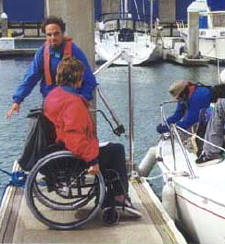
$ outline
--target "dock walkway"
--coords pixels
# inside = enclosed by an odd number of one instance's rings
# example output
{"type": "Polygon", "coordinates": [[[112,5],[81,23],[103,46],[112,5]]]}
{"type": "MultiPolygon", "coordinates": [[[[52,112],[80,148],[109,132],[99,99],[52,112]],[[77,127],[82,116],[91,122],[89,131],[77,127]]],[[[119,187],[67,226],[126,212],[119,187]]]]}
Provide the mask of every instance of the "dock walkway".
{"type": "Polygon", "coordinates": [[[143,217],[139,219],[135,219],[125,216],[122,217],[118,225],[108,226],[102,222],[100,213],[95,219],[91,221],[83,227],[77,230],[67,231],[51,230],[35,219],[28,208],[25,199],[22,188],[9,187],[5,193],[0,212],[0,242],[3,243],[80,243],[78,244],[87,243],[121,244],[119,243],[128,244],[136,243],[143,244],[160,244],[164,243],[168,244],[173,243],[185,244],[186,242],[171,220],[161,206],[159,201],[149,187],[149,189],[145,188],[143,182],[135,183],[130,184],[130,194],[134,204],[142,213],[143,217]]]}

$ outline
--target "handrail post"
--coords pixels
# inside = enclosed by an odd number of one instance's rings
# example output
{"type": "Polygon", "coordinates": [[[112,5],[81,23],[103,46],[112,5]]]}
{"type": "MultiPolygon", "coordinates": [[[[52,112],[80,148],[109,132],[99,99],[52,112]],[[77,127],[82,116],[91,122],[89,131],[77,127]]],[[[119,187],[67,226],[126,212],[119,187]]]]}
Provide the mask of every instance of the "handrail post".
{"type": "MultiPolygon", "coordinates": [[[[175,135],[180,146],[186,161],[187,165],[190,175],[191,178],[197,178],[193,169],[186,151],[182,141],[178,132],[175,124],[172,124],[170,125],[167,123],[164,109],[164,105],[174,103],[177,101],[168,101],[166,102],[162,102],[164,103],[160,104],[161,114],[162,122],[164,122],[169,128],[170,126],[171,137],[173,137],[173,135],[175,135]]],[[[174,159],[174,169],[176,172],[176,163],[175,154],[173,155],[174,159]]],[[[174,151],[174,145],[172,141],[172,147],[173,153],[174,151]]],[[[172,138],[170,139],[172,140],[172,138]]]]}
{"type": "Polygon", "coordinates": [[[134,100],[133,87],[131,73],[132,64],[131,60],[129,61],[128,62],[128,86],[129,104],[129,140],[130,158],[130,163],[131,165],[130,172],[132,175],[132,173],[134,169],[134,133],[134,100]]]}
{"type": "Polygon", "coordinates": [[[197,178],[194,172],[191,164],[186,151],[180,137],[175,124],[173,124],[172,127],[173,127],[173,131],[177,138],[179,144],[181,148],[185,158],[190,174],[190,177],[194,179],[195,178],[197,178]]]}
{"type": "MultiPolygon", "coordinates": [[[[129,171],[130,175],[135,174],[134,169],[134,97],[132,79],[131,73],[132,65],[132,56],[125,51],[122,51],[114,56],[113,58],[104,64],[97,70],[93,74],[96,75],[100,72],[101,72],[111,65],[115,60],[122,56],[123,59],[127,61],[128,65],[128,87],[129,107],[129,156],[130,164],[129,171]]],[[[118,119],[114,113],[113,112],[105,98],[102,91],[98,88],[97,90],[104,104],[111,114],[113,119],[117,124],[117,125],[121,125],[118,119]]]]}

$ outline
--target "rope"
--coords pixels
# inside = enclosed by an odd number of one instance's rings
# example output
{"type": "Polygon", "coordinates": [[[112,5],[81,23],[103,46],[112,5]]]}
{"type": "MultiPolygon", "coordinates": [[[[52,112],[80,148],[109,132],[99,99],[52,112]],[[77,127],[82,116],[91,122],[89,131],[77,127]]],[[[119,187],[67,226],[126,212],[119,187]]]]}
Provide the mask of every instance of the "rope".
{"type": "Polygon", "coordinates": [[[0,168],[0,172],[4,173],[10,176],[13,175],[11,173],[7,171],[0,168]]]}
{"type": "Polygon", "coordinates": [[[224,153],[225,151],[225,149],[210,142],[204,139],[199,136],[188,131],[176,125],[177,128],[181,131],[189,135],[194,136],[205,143],[209,144],[210,145],[223,151],[224,153]]]}
{"type": "MultiPolygon", "coordinates": [[[[176,128],[185,133],[191,136],[194,136],[205,143],[206,143],[214,147],[219,149],[224,152],[225,152],[225,149],[210,142],[202,138],[196,134],[194,134],[176,125],[175,126],[176,128]]],[[[165,122],[168,127],[169,129],[170,127],[170,126],[167,122],[164,110],[164,107],[162,107],[166,104],[170,103],[174,103],[177,101],[171,101],[167,102],[164,102],[164,103],[160,105],[161,109],[161,117],[163,122],[165,122]]]]}
{"type": "Polygon", "coordinates": [[[11,185],[11,186],[24,187],[26,181],[27,175],[26,176],[25,172],[21,171],[16,171],[11,173],[7,171],[0,168],[0,172],[1,172],[11,177],[11,178],[8,184],[6,184],[6,186],[11,185]]]}
{"type": "Polygon", "coordinates": [[[16,171],[12,173],[11,179],[9,183],[10,185],[20,187],[24,187],[25,185],[26,180],[27,176],[23,171],[16,171]]]}
{"type": "Polygon", "coordinates": [[[138,19],[140,22],[140,15],[138,10],[138,6],[137,5],[136,0],[134,0],[135,7],[137,12],[138,19]]]}
{"type": "Polygon", "coordinates": [[[165,175],[166,175],[166,173],[162,173],[160,174],[155,176],[149,177],[142,177],[145,179],[149,181],[150,181],[161,178],[162,177],[165,175]]]}
{"type": "Polygon", "coordinates": [[[10,180],[6,185],[0,184],[0,188],[3,188],[3,190],[0,200],[0,204],[1,204],[3,197],[4,196],[6,191],[9,186],[22,187],[26,186],[25,185],[26,180],[27,176],[23,171],[16,171],[11,173],[5,170],[1,169],[0,168],[0,172],[7,174],[9,176],[11,176],[11,178],[10,180]]]}

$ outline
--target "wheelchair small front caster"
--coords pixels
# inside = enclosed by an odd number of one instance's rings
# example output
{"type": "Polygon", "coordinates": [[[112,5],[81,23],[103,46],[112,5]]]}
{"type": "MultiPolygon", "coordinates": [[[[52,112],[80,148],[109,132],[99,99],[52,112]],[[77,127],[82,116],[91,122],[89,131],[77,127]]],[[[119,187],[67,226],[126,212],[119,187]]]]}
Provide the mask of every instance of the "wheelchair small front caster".
{"type": "Polygon", "coordinates": [[[102,218],[104,223],[111,225],[116,224],[118,223],[120,218],[120,214],[116,208],[114,207],[107,207],[102,210],[102,218]]]}

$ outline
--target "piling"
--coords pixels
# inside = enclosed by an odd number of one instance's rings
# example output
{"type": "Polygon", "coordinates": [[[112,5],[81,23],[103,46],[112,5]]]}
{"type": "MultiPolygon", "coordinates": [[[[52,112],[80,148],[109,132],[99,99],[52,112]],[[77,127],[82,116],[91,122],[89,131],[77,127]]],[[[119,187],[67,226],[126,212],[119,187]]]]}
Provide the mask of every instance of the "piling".
{"type": "Polygon", "coordinates": [[[209,8],[207,4],[207,0],[196,0],[190,4],[187,9],[188,15],[188,57],[193,59],[198,58],[199,58],[199,13],[203,12],[208,12],[209,10],[209,8]]]}
{"type": "Polygon", "coordinates": [[[120,0],[109,0],[105,1],[102,1],[102,13],[111,13],[120,12],[120,0]]]}
{"type": "Polygon", "coordinates": [[[0,13],[4,12],[3,11],[3,0],[0,0],[0,13]]]}
{"type": "MultiPolygon", "coordinates": [[[[66,24],[66,32],[65,34],[72,38],[75,43],[83,50],[86,55],[92,70],[95,70],[95,47],[94,32],[95,28],[94,9],[94,1],[86,0],[81,0],[83,1],[77,0],[47,0],[46,5],[46,12],[48,17],[52,15],[57,16],[62,18],[66,24]]],[[[94,91],[94,98],[91,105],[95,110],[96,106],[96,95],[94,91]]],[[[95,115],[93,115],[94,121],[95,119],[95,115]]]]}
{"type": "Polygon", "coordinates": [[[188,39],[187,44],[188,48],[188,57],[191,58],[198,58],[199,56],[199,13],[197,12],[190,12],[189,10],[188,15],[188,39]]]}
{"type": "Polygon", "coordinates": [[[8,37],[8,17],[6,13],[2,12],[1,15],[1,25],[2,37],[8,37]]]}
{"type": "Polygon", "coordinates": [[[159,0],[159,18],[161,22],[166,23],[175,23],[176,19],[176,0],[159,0]]]}
{"type": "Polygon", "coordinates": [[[74,41],[85,53],[93,70],[94,68],[94,49],[95,51],[94,42],[94,22],[95,24],[94,17],[94,1],[86,0],[81,0],[83,1],[77,0],[47,0],[47,16],[52,15],[62,17],[62,18],[66,24],[66,35],[70,36],[74,41]]]}

